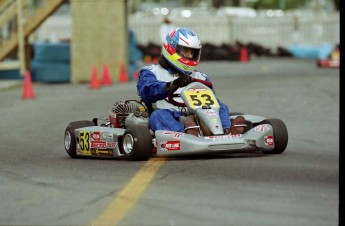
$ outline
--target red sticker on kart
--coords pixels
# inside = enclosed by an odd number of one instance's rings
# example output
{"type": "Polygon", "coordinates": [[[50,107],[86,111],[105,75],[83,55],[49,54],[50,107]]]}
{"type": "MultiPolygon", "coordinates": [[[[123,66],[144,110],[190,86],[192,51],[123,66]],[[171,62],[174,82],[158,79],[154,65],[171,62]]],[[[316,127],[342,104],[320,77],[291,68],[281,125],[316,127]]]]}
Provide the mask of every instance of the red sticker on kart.
{"type": "Polygon", "coordinates": [[[265,136],[264,139],[265,145],[271,146],[275,143],[274,142],[273,136],[265,136]]]}
{"type": "Polygon", "coordinates": [[[168,141],[166,142],[162,142],[161,144],[160,151],[179,151],[180,149],[180,141],[168,141]]]}
{"type": "Polygon", "coordinates": [[[117,142],[106,142],[107,149],[108,148],[115,148],[117,146],[117,142]]]}
{"type": "Polygon", "coordinates": [[[182,136],[184,136],[184,134],[179,132],[168,131],[164,131],[163,134],[164,135],[170,135],[176,138],[178,138],[182,136]]]}
{"type": "Polygon", "coordinates": [[[98,149],[106,149],[106,142],[93,141],[89,142],[91,143],[91,148],[98,149]]]}
{"type": "Polygon", "coordinates": [[[91,136],[91,140],[92,139],[96,141],[100,141],[100,132],[92,132],[91,136]]]}

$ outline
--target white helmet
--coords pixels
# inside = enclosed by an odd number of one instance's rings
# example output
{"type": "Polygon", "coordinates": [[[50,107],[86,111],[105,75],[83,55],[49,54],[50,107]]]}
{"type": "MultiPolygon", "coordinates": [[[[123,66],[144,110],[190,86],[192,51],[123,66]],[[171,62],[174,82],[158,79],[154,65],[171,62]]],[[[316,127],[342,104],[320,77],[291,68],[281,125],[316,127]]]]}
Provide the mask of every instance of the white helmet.
{"type": "Polygon", "coordinates": [[[163,55],[168,62],[178,71],[182,73],[187,75],[191,73],[198,64],[200,59],[202,45],[196,33],[187,28],[179,27],[172,30],[172,31],[167,34],[165,42],[163,44],[163,55]],[[186,50],[191,52],[191,56],[185,56],[184,53],[186,50]]]}

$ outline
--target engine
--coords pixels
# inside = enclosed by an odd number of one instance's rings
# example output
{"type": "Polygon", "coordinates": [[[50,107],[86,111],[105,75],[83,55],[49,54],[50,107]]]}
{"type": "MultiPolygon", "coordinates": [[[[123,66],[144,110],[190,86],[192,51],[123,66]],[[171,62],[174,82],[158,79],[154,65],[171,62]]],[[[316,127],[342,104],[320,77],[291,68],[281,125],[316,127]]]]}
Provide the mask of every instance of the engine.
{"type": "Polygon", "coordinates": [[[116,128],[125,128],[125,120],[130,113],[143,112],[147,112],[147,109],[144,103],[140,102],[136,100],[125,100],[123,101],[116,101],[113,106],[113,107],[109,113],[109,120],[112,126],[116,128]]]}

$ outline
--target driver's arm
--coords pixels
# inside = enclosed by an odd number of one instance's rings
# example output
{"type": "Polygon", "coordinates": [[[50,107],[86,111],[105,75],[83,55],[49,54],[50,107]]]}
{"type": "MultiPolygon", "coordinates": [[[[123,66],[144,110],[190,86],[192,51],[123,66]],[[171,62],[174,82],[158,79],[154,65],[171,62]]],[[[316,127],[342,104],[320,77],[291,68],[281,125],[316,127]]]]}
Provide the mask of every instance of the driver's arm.
{"type": "Polygon", "coordinates": [[[165,99],[166,98],[168,94],[167,89],[166,87],[167,83],[162,81],[157,80],[156,76],[149,70],[143,69],[139,71],[139,79],[137,83],[137,89],[138,95],[142,98],[144,102],[149,103],[153,103],[159,100],[165,99]]]}

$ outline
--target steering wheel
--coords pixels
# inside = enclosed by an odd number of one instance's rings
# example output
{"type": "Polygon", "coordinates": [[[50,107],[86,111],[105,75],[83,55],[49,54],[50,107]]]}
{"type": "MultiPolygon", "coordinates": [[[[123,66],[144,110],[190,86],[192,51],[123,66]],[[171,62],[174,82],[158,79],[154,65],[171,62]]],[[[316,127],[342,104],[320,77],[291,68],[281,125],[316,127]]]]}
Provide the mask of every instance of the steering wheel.
{"type": "MultiPolygon", "coordinates": [[[[173,86],[168,94],[168,99],[170,103],[176,106],[181,107],[186,107],[186,104],[182,102],[178,102],[173,98],[180,97],[180,94],[175,94],[174,92],[180,87],[176,86],[173,86]]],[[[207,81],[195,78],[192,78],[192,82],[199,82],[207,86],[212,89],[213,88],[212,83],[207,81]]]]}

